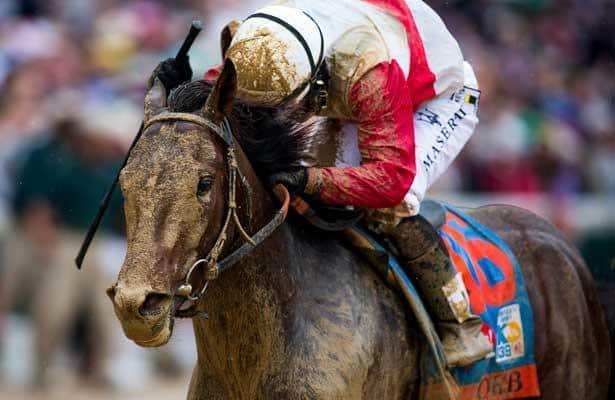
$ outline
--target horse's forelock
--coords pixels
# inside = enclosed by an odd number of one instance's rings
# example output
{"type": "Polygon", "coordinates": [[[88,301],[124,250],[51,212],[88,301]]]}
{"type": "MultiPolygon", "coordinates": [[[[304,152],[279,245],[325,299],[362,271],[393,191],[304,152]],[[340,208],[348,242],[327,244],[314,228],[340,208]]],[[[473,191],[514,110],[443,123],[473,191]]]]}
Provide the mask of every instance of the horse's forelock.
{"type": "Polygon", "coordinates": [[[205,80],[197,80],[181,85],[173,90],[170,95],[168,101],[169,110],[173,112],[181,112],[192,113],[197,111],[202,108],[213,89],[213,83],[205,80]]]}
{"type": "MultiPolygon", "coordinates": [[[[232,117],[239,125],[240,131],[237,137],[241,145],[251,162],[257,174],[263,178],[274,172],[311,163],[311,153],[315,127],[313,123],[300,123],[292,119],[293,112],[292,107],[283,107],[267,105],[254,106],[238,99],[233,108],[232,117]]],[[[173,90],[168,99],[168,106],[170,111],[192,113],[200,111],[214,88],[214,83],[206,80],[197,80],[182,85],[173,90]]]]}

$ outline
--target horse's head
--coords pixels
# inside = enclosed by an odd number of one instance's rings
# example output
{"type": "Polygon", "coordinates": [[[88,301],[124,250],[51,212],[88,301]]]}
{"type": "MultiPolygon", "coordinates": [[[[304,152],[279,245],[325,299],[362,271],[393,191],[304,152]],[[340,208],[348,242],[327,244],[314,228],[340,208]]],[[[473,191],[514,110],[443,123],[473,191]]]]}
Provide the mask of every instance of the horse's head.
{"type": "MultiPolygon", "coordinates": [[[[186,276],[187,269],[201,255],[200,250],[211,248],[221,228],[225,215],[228,172],[225,157],[227,150],[223,141],[207,127],[187,121],[161,121],[151,124],[147,124],[168,109],[165,89],[157,80],[145,98],[145,118],[146,128],[121,174],[120,183],[124,197],[128,248],[126,257],[117,281],[108,291],[118,318],[127,337],[142,346],[153,347],[165,344],[172,334],[174,317],[185,297],[176,296],[186,276]]],[[[207,121],[219,124],[230,111],[236,88],[236,78],[233,63],[228,63],[201,112],[207,121]]],[[[195,277],[195,287],[202,283],[202,277],[195,277]]]]}

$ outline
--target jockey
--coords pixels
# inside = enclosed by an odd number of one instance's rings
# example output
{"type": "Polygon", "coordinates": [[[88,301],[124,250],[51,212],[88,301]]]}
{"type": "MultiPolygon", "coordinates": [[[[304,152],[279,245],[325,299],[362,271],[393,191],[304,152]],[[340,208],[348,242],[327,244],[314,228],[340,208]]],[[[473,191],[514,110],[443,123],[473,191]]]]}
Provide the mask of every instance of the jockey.
{"type": "MultiPolygon", "coordinates": [[[[449,166],[473,133],[478,121],[477,112],[480,94],[472,67],[465,61],[458,44],[437,14],[422,0],[278,0],[249,17],[234,29],[227,28],[222,52],[234,63],[237,73],[239,96],[253,103],[281,104],[291,102],[300,103],[314,114],[344,121],[342,142],[346,144],[339,164],[333,167],[301,168],[276,174],[271,178],[272,183],[283,183],[293,194],[304,195],[329,205],[347,205],[369,209],[367,222],[371,229],[388,237],[394,245],[407,272],[416,282],[436,323],[450,367],[465,366],[492,354],[492,344],[482,332],[482,320],[470,312],[469,297],[463,281],[452,265],[446,248],[435,228],[419,214],[419,208],[427,190],[449,166]]],[[[154,73],[168,89],[190,78],[190,68],[187,60],[165,60],[154,73]]],[[[217,70],[211,70],[205,78],[215,78],[217,70]]]]}

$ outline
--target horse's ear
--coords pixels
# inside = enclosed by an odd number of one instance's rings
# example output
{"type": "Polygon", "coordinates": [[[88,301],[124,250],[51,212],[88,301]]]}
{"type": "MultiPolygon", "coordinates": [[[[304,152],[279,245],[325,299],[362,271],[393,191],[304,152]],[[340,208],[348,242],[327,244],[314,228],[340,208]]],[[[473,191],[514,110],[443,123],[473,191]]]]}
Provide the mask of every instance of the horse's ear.
{"type": "Polygon", "coordinates": [[[146,121],[157,115],[162,112],[165,108],[167,104],[167,99],[166,90],[164,86],[161,81],[156,77],[152,85],[148,91],[145,97],[144,106],[144,111],[145,121],[146,121]]]}
{"type": "Polygon", "coordinates": [[[238,20],[233,20],[225,26],[221,32],[220,40],[222,55],[223,58],[226,58],[226,53],[231,44],[233,38],[238,29],[242,22],[238,20]]]}
{"type": "Polygon", "coordinates": [[[226,59],[223,69],[217,80],[216,84],[213,90],[207,100],[204,107],[203,112],[217,121],[219,121],[230,114],[237,91],[237,78],[235,66],[231,60],[226,59]]]}

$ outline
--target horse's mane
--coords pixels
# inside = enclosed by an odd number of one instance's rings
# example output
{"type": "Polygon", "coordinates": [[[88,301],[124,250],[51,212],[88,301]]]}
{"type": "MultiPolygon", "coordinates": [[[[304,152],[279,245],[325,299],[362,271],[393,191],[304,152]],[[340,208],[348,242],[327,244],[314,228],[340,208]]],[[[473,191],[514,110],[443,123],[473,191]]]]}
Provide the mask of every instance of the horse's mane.
{"type": "MultiPolygon", "coordinates": [[[[317,124],[313,122],[298,123],[289,116],[294,112],[288,107],[280,107],[265,105],[254,106],[248,104],[240,99],[235,99],[231,118],[239,124],[240,130],[235,135],[258,175],[263,178],[277,171],[292,169],[293,167],[311,165],[313,161],[312,150],[317,124]]],[[[213,88],[213,82],[202,80],[197,80],[182,85],[171,92],[168,101],[169,110],[175,112],[196,112],[202,108],[213,88]]]]}

